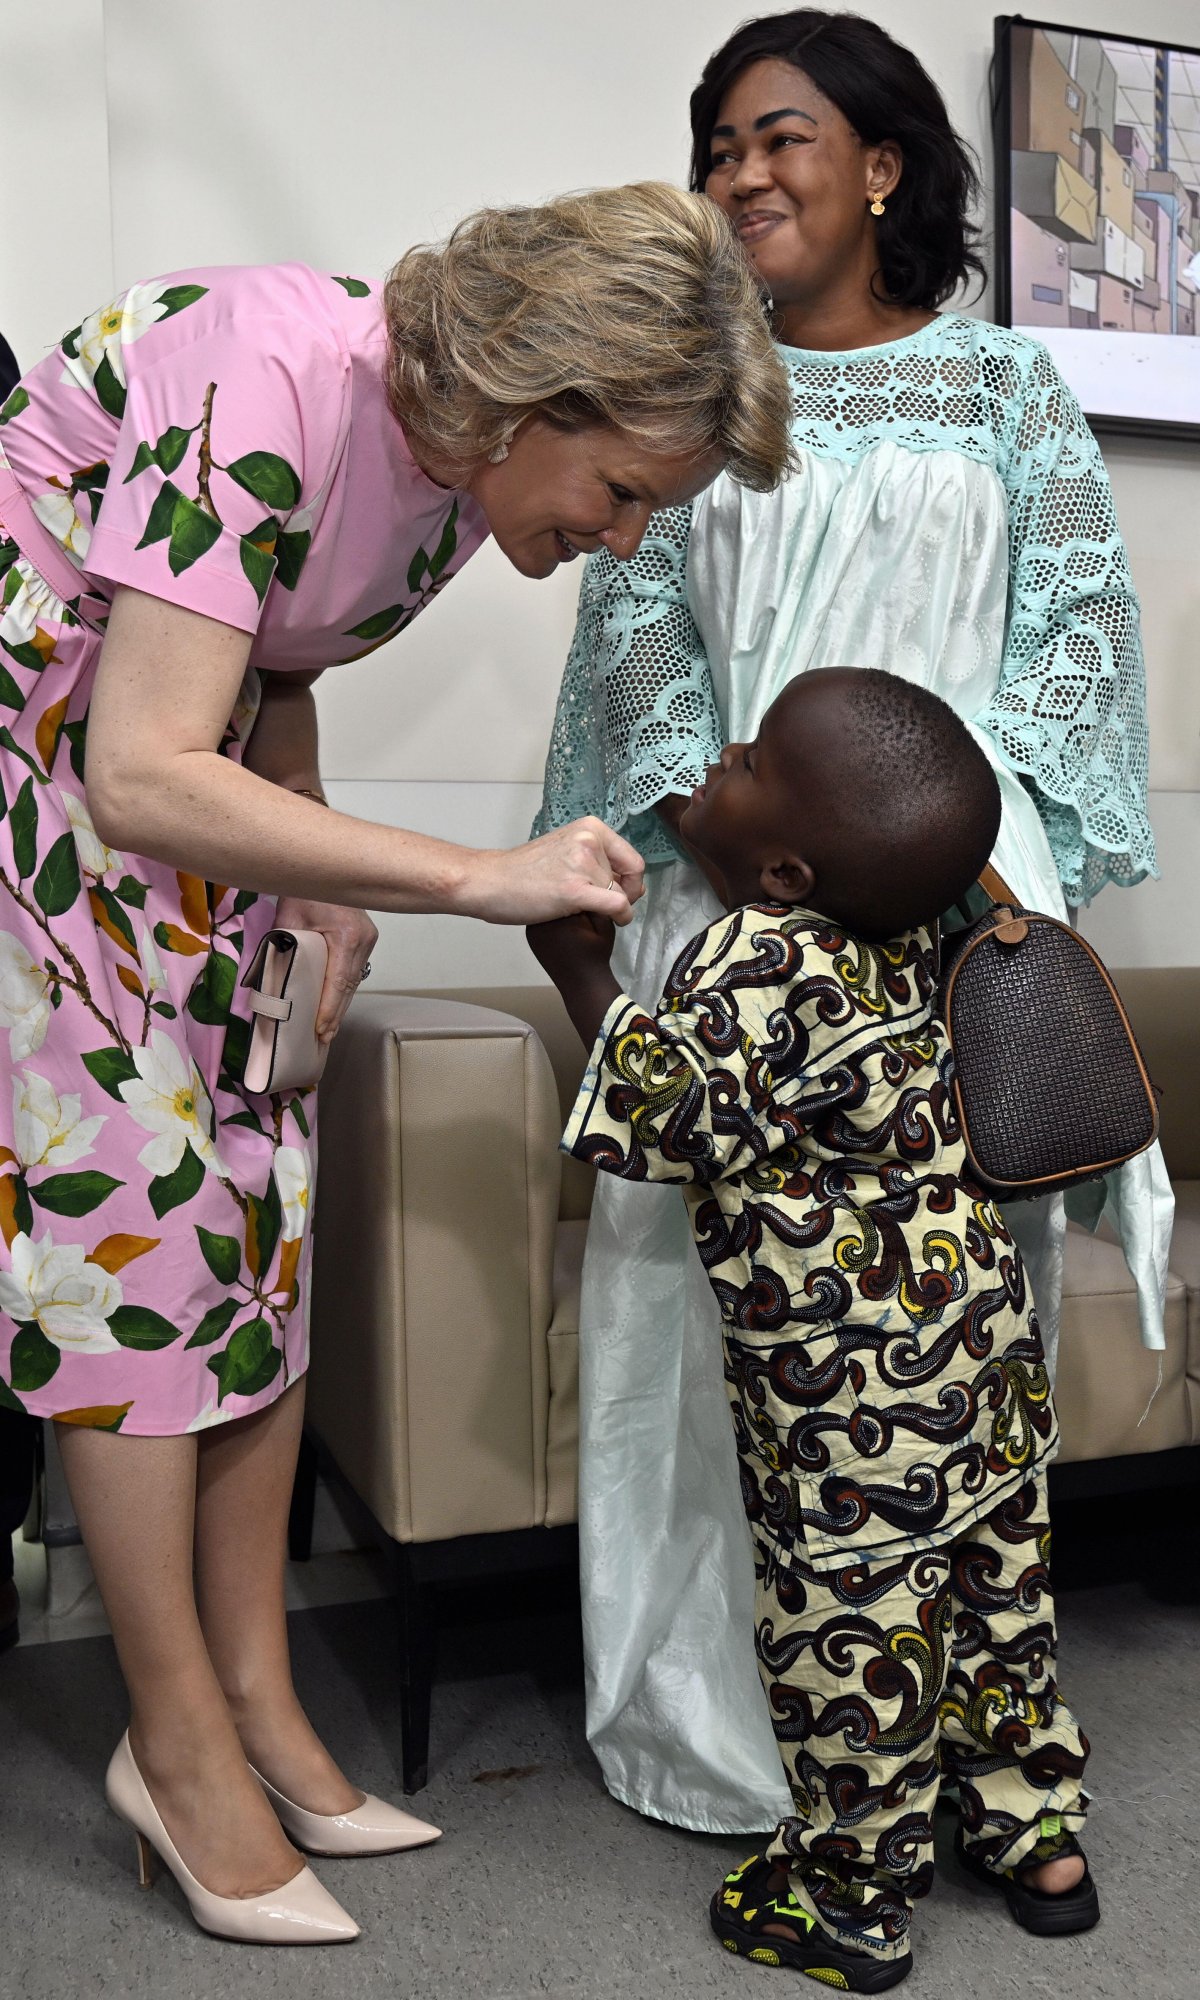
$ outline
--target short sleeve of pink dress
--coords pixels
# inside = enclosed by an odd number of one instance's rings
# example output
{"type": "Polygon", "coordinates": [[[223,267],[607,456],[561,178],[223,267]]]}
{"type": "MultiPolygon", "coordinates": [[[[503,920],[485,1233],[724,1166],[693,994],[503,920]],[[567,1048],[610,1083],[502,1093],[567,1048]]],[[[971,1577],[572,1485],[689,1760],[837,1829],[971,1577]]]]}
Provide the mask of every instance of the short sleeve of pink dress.
{"type": "Polygon", "coordinates": [[[185,271],[144,283],[79,324],[0,409],[0,1048],[9,1076],[0,1096],[0,1405],[137,1434],[169,1435],[243,1415],[270,1402],[307,1367],[309,1231],[315,1171],[315,1094],[257,1098],[240,1081],[247,1034],[243,972],[275,915],[271,900],[108,849],[89,818],[84,777],[88,701],[113,590],[126,585],[252,634],[250,672],[221,749],[238,761],[256,716],[263,672],[319,669],[358,656],[409,624],[484,539],[485,523],[471,498],[436,486],[417,467],[384,397],[385,330],[378,287],[293,266],[185,271]]]}

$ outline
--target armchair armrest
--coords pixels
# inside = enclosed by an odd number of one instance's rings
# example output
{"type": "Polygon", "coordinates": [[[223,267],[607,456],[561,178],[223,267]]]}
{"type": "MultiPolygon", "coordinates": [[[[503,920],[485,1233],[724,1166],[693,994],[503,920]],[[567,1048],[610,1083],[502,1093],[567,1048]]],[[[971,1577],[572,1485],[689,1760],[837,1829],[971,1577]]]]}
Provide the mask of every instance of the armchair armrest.
{"type": "Polygon", "coordinates": [[[309,1419],[354,1489],[394,1540],[420,1542],[543,1524],[546,1512],[547,1335],[553,1312],[553,1271],[560,1188],[560,1107],[550,1062],[534,1030],[522,1020],[463,1002],[374,993],[356,999],[331,1052],[320,1094],[320,1155],[315,1214],[309,1419]]]}

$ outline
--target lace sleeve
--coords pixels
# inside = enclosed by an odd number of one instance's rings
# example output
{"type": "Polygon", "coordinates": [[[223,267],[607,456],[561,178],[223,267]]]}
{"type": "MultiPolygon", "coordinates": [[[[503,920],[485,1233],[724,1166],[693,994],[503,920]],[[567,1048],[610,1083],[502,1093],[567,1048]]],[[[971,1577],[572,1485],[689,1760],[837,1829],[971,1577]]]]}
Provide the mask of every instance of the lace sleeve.
{"type": "Polygon", "coordinates": [[[1081,410],[1044,349],[1035,347],[1022,401],[1014,405],[1003,473],[1009,500],[1010,586],[1007,629],[1000,684],[991,705],[976,719],[994,738],[1004,759],[1034,793],[1069,903],[1086,904],[1108,880],[1129,886],[1158,871],[1147,813],[1148,751],[1145,680],[1137,599],[1102,457],[1081,410]]]}
{"type": "Polygon", "coordinates": [[[546,765],[542,805],[532,828],[535,836],[585,814],[594,814],[625,833],[649,862],[674,858],[679,851],[652,807],[669,793],[691,791],[723,743],[707,659],[686,599],[686,561],[691,511],[680,507],[654,516],[636,557],[621,563],[602,550],[589,557],[582,582],[577,625],[560,692],[546,765]]]}

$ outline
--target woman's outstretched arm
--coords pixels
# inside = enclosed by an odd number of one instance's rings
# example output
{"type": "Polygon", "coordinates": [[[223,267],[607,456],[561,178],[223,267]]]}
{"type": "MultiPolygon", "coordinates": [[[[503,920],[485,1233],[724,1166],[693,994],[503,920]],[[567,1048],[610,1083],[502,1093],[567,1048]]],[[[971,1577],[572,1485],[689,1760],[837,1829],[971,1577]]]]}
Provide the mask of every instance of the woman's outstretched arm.
{"type": "Polygon", "coordinates": [[[473,849],[338,814],[220,756],[219,748],[245,675],[251,641],[247,633],[124,587],[115,596],[90,708],[86,776],[89,805],[98,830],[110,843],[224,883],[274,894],[390,911],[457,913],[497,922],[541,921],[579,909],[627,922],[642,887],[642,860],[629,843],[595,820],[584,820],[515,850],[473,849]]]}

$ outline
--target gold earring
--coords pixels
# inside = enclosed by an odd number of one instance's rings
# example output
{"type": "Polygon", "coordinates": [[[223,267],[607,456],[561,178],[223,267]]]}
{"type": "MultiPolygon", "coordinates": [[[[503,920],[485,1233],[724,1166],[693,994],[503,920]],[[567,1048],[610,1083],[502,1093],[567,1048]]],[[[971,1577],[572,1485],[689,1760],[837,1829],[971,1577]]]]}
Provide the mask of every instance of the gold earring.
{"type": "Polygon", "coordinates": [[[870,205],[870,211],[875,217],[882,216],[885,212],[885,204],[881,197],[876,193],[872,199],[870,205]]]}

